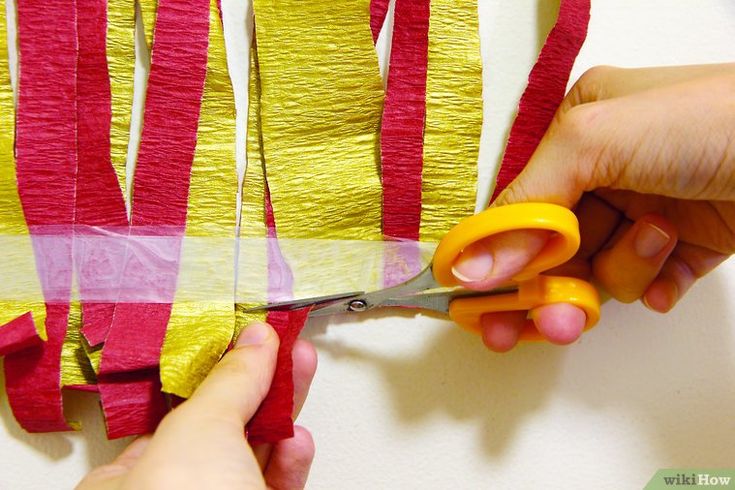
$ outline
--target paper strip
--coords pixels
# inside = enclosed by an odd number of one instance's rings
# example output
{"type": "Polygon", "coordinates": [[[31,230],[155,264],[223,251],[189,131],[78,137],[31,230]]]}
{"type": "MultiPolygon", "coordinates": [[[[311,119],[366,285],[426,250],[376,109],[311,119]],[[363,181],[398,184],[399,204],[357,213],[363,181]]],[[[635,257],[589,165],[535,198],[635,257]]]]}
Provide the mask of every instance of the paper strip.
{"type": "MultiPolygon", "coordinates": [[[[383,234],[388,239],[418,240],[421,216],[423,151],[423,141],[426,110],[426,86],[428,35],[430,10],[428,0],[396,0],[391,51],[386,96],[381,129],[381,144],[383,199],[383,234]]],[[[406,280],[419,272],[420,262],[418,248],[402,246],[390,250],[385,259],[385,287],[390,287],[406,280]],[[408,268],[402,268],[398,264],[407,264],[408,268]]]]}
{"type": "Polygon", "coordinates": [[[93,388],[84,388],[96,385],[96,378],[95,373],[85,352],[83,343],[83,339],[80,332],[81,322],[81,305],[77,302],[72,302],[70,306],[70,311],[66,335],[62,348],[61,361],[61,382],[63,387],[73,387],[78,390],[89,390],[93,388]]]}
{"type": "Polygon", "coordinates": [[[109,70],[109,81],[111,92],[111,126],[110,135],[111,159],[123,196],[126,195],[127,158],[134,87],[135,55],[135,0],[107,0],[107,22],[106,53],[107,63],[109,70]]]}
{"type": "Polygon", "coordinates": [[[114,439],[128,436],[152,433],[168,410],[168,405],[161,393],[161,387],[158,370],[142,371],[101,376],[99,380],[99,387],[100,399],[104,410],[108,439],[114,439]]]}
{"type": "Polygon", "coordinates": [[[376,42],[382,29],[389,7],[389,0],[372,0],[370,4],[370,25],[374,42],[376,42]]]}
{"type": "Polygon", "coordinates": [[[385,237],[418,240],[421,215],[421,204],[423,145],[424,126],[426,110],[426,84],[429,17],[429,0],[396,0],[394,26],[386,96],[381,131],[382,178],[383,192],[383,232],[385,237]]]}
{"type": "MultiPolygon", "coordinates": [[[[111,121],[112,117],[110,83],[106,52],[106,0],[77,0],[78,57],[77,62],[77,156],[78,160],[75,214],[75,233],[97,235],[100,230],[103,237],[106,227],[124,229],[128,223],[124,199],[120,184],[124,179],[124,161],[122,162],[123,180],[119,180],[111,161],[111,121]]],[[[102,259],[109,257],[111,250],[97,246],[97,241],[87,241],[86,253],[92,258],[76,264],[80,289],[83,296],[101,279],[114,272],[120,265],[102,259]]],[[[83,303],[83,333],[92,346],[103,342],[111,325],[114,309],[114,303],[83,303]]],[[[110,245],[122,251],[124,243],[110,245]]],[[[134,64],[133,59],[127,59],[127,63],[134,64]]]]}
{"type": "Polygon", "coordinates": [[[426,110],[420,241],[438,241],[453,225],[474,212],[476,191],[477,167],[482,119],[482,83],[477,0],[432,0],[429,33],[426,110]]]}
{"type": "Polygon", "coordinates": [[[381,189],[378,173],[378,133],[383,95],[383,87],[369,27],[369,0],[312,1],[290,0],[273,1],[255,0],[254,7],[261,81],[261,117],[266,173],[280,236],[285,238],[308,237],[355,239],[381,239],[381,230],[381,189]]]}
{"type": "MultiPolygon", "coordinates": [[[[230,291],[234,291],[236,203],[238,181],[236,170],[235,143],[235,114],[234,97],[228,71],[222,22],[216,0],[211,0],[209,19],[210,24],[207,72],[198,128],[196,150],[192,167],[186,233],[193,236],[233,237],[232,248],[225,250],[218,260],[225,264],[230,264],[230,291]]],[[[220,358],[231,342],[235,322],[234,301],[205,303],[178,300],[173,306],[160,360],[162,385],[165,392],[188,398],[220,358]]],[[[197,264],[200,251],[184,242],[182,250],[181,267],[184,272],[189,263],[197,264]]]]}
{"type": "MultiPolygon", "coordinates": [[[[161,0],[157,9],[156,40],[148,82],[144,122],[134,181],[134,197],[132,213],[132,227],[164,227],[172,237],[183,235],[186,218],[190,175],[196,142],[197,126],[206,70],[208,37],[209,4],[208,0],[161,0]]],[[[105,344],[100,368],[102,373],[113,373],[157,368],[172,304],[148,304],[120,303],[116,306],[112,325],[105,344]]],[[[128,260],[124,274],[135,274],[142,264],[128,260]]],[[[174,241],[172,255],[178,257],[179,250],[174,241]]],[[[172,297],[176,283],[169,286],[172,297]]]]}
{"type": "Polygon", "coordinates": [[[46,339],[44,325],[46,312],[40,283],[36,274],[33,248],[21,206],[16,179],[16,165],[14,153],[15,125],[15,106],[11,84],[8,57],[7,32],[4,0],[0,0],[0,115],[0,191],[0,235],[15,235],[12,248],[3,248],[3,262],[8,265],[3,268],[4,283],[22,277],[25,284],[24,289],[33,296],[30,300],[20,301],[0,301],[0,327],[18,319],[20,324],[16,323],[12,328],[29,326],[27,314],[31,312],[39,335],[46,339]]]}
{"type": "MultiPolygon", "coordinates": [[[[59,0],[21,0],[17,2],[18,16],[18,38],[20,67],[16,149],[18,188],[26,220],[32,234],[44,234],[44,226],[53,226],[64,235],[70,234],[74,219],[74,204],[76,168],[76,62],[77,56],[76,3],[59,0]]],[[[71,426],[64,419],[61,394],[60,365],[61,349],[66,330],[69,306],[63,303],[48,306],[46,323],[48,341],[40,346],[9,355],[5,360],[7,395],[16,418],[26,430],[33,432],[70,430],[71,426]]],[[[54,249],[44,248],[41,242],[34,244],[39,265],[58,279],[61,290],[54,293],[69,296],[71,285],[71,242],[57,243],[54,249]]],[[[45,294],[52,292],[49,284],[42,284],[45,294]]]]}
{"type": "Polygon", "coordinates": [[[294,393],[292,355],[293,345],[305,323],[310,309],[303,309],[289,312],[269,312],[268,321],[278,333],[281,343],[279,349],[276,369],[269,393],[263,401],[248,426],[248,439],[251,444],[272,443],[288,438],[293,437],[293,391],[294,393]]]}
{"type": "Polygon", "coordinates": [[[0,326],[0,356],[4,356],[34,346],[41,344],[45,339],[40,336],[33,319],[31,312],[27,312],[2,326],[0,326]]]}
{"type": "Polygon", "coordinates": [[[590,0],[562,0],[556,24],[549,33],[538,59],[530,73],[527,87],[520,100],[517,116],[512,126],[492,197],[491,203],[523,169],[532,155],[549,126],[566,92],[566,88],[574,62],[585,40],[590,17],[590,0]]]}
{"type": "Polygon", "coordinates": [[[137,0],[140,9],[144,31],[144,36],[149,52],[152,50],[153,46],[155,23],[156,25],[156,13],[158,6],[159,0],[137,0]]]}

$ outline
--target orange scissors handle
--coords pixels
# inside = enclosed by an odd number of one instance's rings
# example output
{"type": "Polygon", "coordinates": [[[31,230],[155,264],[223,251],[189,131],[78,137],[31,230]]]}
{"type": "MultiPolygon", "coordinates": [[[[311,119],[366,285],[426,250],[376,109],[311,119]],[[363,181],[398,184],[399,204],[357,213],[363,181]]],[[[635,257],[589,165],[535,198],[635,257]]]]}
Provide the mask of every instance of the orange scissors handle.
{"type": "MultiPolygon", "coordinates": [[[[539,275],[529,280],[518,283],[517,291],[504,294],[489,296],[479,296],[464,298],[456,298],[449,304],[449,316],[456,323],[467,330],[476,333],[480,333],[481,316],[487,313],[513,311],[528,311],[530,318],[534,317],[536,307],[557,303],[569,303],[581,308],[586,314],[585,330],[590,328],[598,322],[600,317],[600,300],[597,290],[590,284],[580,279],[565,277],[539,275]]],[[[520,340],[544,340],[536,329],[532,322],[527,322],[520,336],[520,340]]]]}
{"type": "Polygon", "coordinates": [[[439,244],[433,258],[433,274],[438,283],[446,287],[457,286],[458,282],[452,272],[453,264],[465,248],[473,243],[503,232],[521,230],[545,230],[554,232],[544,248],[513,280],[519,282],[532,278],[540,273],[567,262],[577,252],[580,243],[579,226],[577,219],[573,212],[563,207],[546,203],[520,203],[488,209],[480,213],[464,219],[447,233],[439,244]]]}
{"type": "MultiPolygon", "coordinates": [[[[467,329],[479,332],[481,316],[486,313],[508,311],[529,311],[532,319],[537,307],[557,303],[569,303],[579,307],[587,314],[586,328],[592,327],[600,318],[600,299],[595,288],[583,280],[565,277],[543,276],[539,274],[566,262],[574,256],[580,246],[579,223],[574,213],[563,207],[546,203],[521,203],[489,209],[463,220],[442,239],[435,253],[432,266],[434,277],[439,284],[446,287],[458,286],[458,282],[452,272],[452,266],[465,248],[473,243],[503,232],[519,230],[545,230],[553,233],[542,251],[513,278],[510,285],[518,287],[515,292],[495,295],[454,298],[449,307],[450,317],[457,323],[467,329]]],[[[540,335],[530,322],[520,338],[528,340],[541,339],[540,335]]]]}

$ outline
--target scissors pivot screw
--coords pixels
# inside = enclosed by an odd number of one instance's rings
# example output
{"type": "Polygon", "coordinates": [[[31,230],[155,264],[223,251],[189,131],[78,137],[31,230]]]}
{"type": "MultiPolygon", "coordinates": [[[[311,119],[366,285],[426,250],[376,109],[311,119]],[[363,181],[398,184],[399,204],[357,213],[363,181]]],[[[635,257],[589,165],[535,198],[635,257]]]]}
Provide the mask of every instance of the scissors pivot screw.
{"type": "Polygon", "coordinates": [[[352,312],[363,312],[367,310],[368,309],[368,305],[366,301],[361,299],[357,299],[351,301],[348,306],[348,310],[352,312]]]}

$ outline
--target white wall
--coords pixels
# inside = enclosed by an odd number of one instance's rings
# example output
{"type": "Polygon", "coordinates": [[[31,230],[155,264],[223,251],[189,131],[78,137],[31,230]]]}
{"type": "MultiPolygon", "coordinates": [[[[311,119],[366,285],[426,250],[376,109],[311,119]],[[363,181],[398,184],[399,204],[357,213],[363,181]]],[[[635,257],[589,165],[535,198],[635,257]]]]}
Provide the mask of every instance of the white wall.
{"type": "MultiPolygon", "coordinates": [[[[310,488],[563,488],[640,489],[659,467],[735,467],[735,301],[735,261],[731,261],[697,285],[677,309],[668,316],[657,316],[636,305],[605,304],[602,323],[569,349],[530,344],[504,356],[487,353],[478,340],[442,321],[425,317],[375,315],[350,323],[337,319],[312,323],[304,333],[320,350],[320,366],[300,423],[312,429],[318,448],[310,488]]],[[[735,3],[728,0],[595,0],[589,37],[574,70],[574,78],[596,63],[634,66],[735,61],[735,3]]],[[[527,74],[559,3],[553,0],[479,0],[486,88],[485,131],[481,156],[484,179],[492,175],[527,74]]],[[[75,434],[26,435],[17,427],[3,398],[0,404],[0,418],[4,427],[0,442],[0,488],[70,487],[91,466],[110,460],[123,444],[106,442],[95,404],[87,395],[74,395],[69,413],[87,424],[83,432],[75,434]]]]}

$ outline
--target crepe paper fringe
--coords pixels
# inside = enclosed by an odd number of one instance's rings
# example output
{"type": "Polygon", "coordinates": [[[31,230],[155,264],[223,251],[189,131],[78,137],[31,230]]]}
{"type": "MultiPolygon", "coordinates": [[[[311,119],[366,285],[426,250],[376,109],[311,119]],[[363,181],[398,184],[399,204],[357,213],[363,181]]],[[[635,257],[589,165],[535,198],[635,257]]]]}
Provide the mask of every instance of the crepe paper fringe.
{"type": "Polygon", "coordinates": [[[373,38],[373,42],[377,42],[377,40],[384,24],[389,8],[389,0],[371,0],[370,5],[370,26],[373,38]]]}
{"type": "Polygon", "coordinates": [[[419,237],[421,241],[437,242],[458,222],[474,212],[476,197],[477,167],[482,120],[482,67],[480,53],[477,0],[431,0],[431,14],[429,24],[428,64],[426,88],[426,118],[424,144],[421,227],[419,237]]]}
{"type": "MultiPolygon", "coordinates": [[[[235,264],[234,236],[236,225],[236,201],[238,182],[236,168],[236,138],[234,97],[227,65],[223,28],[217,1],[212,0],[210,6],[209,45],[206,80],[199,121],[196,150],[192,167],[186,230],[186,236],[232,237],[233,248],[223,253],[223,260],[235,264]]],[[[232,339],[235,321],[235,302],[184,302],[177,300],[173,306],[160,359],[161,380],[165,392],[188,398],[222,356],[232,339]]],[[[185,243],[182,255],[182,267],[198,261],[197,252],[188,251],[185,243]]]]}
{"type": "Polygon", "coordinates": [[[109,81],[111,93],[111,124],[110,135],[111,159],[123,197],[127,195],[126,185],[127,159],[133,101],[135,62],[135,0],[106,0],[107,20],[106,51],[107,64],[109,71],[109,81]]]}
{"type": "Polygon", "coordinates": [[[86,353],[80,331],[82,311],[81,305],[77,302],[72,302],[70,306],[70,310],[66,334],[62,347],[61,358],[61,383],[63,388],[68,388],[73,387],[78,390],[92,389],[96,391],[96,374],[86,353]]]}
{"type": "MultiPolygon", "coordinates": [[[[21,205],[16,178],[16,165],[14,152],[15,138],[15,105],[10,78],[10,69],[8,60],[7,31],[4,0],[0,0],[0,115],[0,189],[0,234],[17,237],[16,244],[12,250],[3,250],[5,271],[12,276],[21,274],[28,281],[36,281],[28,286],[35,289],[37,298],[42,298],[40,281],[34,276],[28,278],[27,270],[34,267],[34,253],[21,205]]],[[[11,348],[10,332],[22,326],[31,326],[27,318],[21,319],[30,313],[38,337],[46,339],[45,326],[46,311],[43,301],[24,302],[16,301],[2,301],[0,305],[0,328],[10,322],[17,322],[5,333],[7,350],[11,348]]]]}
{"type": "Polygon", "coordinates": [[[268,322],[278,333],[280,341],[276,368],[270,390],[248,425],[248,439],[251,444],[274,443],[280,440],[293,437],[293,414],[294,406],[293,361],[292,356],[293,346],[307,319],[310,309],[303,309],[289,312],[275,311],[269,312],[267,318],[268,322]]]}
{"type": "Polygon", "coordinates": [[[4,356],[43,343],[44,339],[39,335],[30,311],[0,327],[0,356],[4,356]]]}
{"type": "MultiPolygon", "coordinates": [[[[206,71],[209,22],[209,2],[205,0],[160,0],[156,16],[156,39],[148,81],[144,121],[134,181],[134,196],[131,219],[133,230],[152,226],[159,230],[165,230],[174,237],[183,235],[186,219],[191,169],[195,148],[198,121],[206,71]]],[[[100,371],[106,374],[157,368],[165,333],[171,310],[171,303],[150,304],[120,303],[116,306],[112,324],[103,349],[100,371]]],[[[138,266],[134,263],[128,263],[124,274],[138,266]]]]}
{"type": "Polygon", "coordinates": [[[369,0],[346,0],[310,2],[299,0],[268,1],[254,0],[255,23],[262,88],[261,120],[266,173],[281,237],[289,238],[381,239],[381,187],[378,174],[379,139],[378,134],[383,98],[383,87],[374,46],[369,29],[369,0]]]}
{"type": "Polygon", "coordinates": [[[423,138],[426,109],[426,84],[428,37],[430,6],[429,0],[396,0],[394,27],[386,95],[381,128],[381,142],[383,201],[383,232],[385,237],[418,240],[421,215],[421,198],[423,155],[423,138]]]}
{"type": "MultiPolygon", "coordinates": [[[[77,156],[78,160],[74,224],[81,225],[87,234],[91,227],[126,227],[128,223],[126,208],[118,177],[111,161],[111,131],[112,109],[111,89],[106,52],[107,8],[105,0],[77,0],[77,25],[78,47],[77,72],[77,156]]],[[[82,330],[89,343],[96,345],[104,341],[111,324],[114,308],[112,303],[84,303],[82,307],[84,324],[82,330]]],[[[88,280],[96,281],[98,277],[107,275],[113,264],[91,260],[77,265],[79,274],[79,287],[84,296],[88,287],[88,280]]],[[[90,241],[86,253],[92,256],[106,256],[105,250],[96,250],[90,241]]],[[[128,63],[133,64],[133,60],[127,59],[128,63]]]]}
{"type": "Polygon", "coordinates": [[[155,26],[157,21],[156,16],[159,0],[136,0],[140,9],[144,31],[144,36],[149,52],[151,51],[153,47],[155,26]]]}
{"type": "Polygon", "coordinates": [[[10,406],[17,421],[27,432],[43,432],[66,431],[75,428],[64,419],[60,372],[60,360],[63,341],[66,332],[69,309],[68,305],[49,304],[46,325],[48,340],[36,346],[30,347],[8,355],[4,358],[5,386],[10,406]]]}
{"type": "MultiPolygon", "coordinates": [[[[21,0],[17,2],[18,18],[18,40],[20,64],[16,143],[18,189],[25,217],[32,235],[48,233],[45,225],[53,226],[56,232],[70,237],[74,218],[74,198],[76,190],[76,66],[77,54],[76,3],[60,0],[21,0]],[[53,19],[53,28],[49,26],[48,19],[53,19]]],[[[17,421],[29,432],[71,430],[63,415],[61,391],[60,356],[68,319],[69,304],[47,305],[46,326],[48,341],[38,346],[9,355],[5,359],[6,386],[9,401],[17,421]]],[[[40,241],[36,242],[36,254],[43,267],[57,280],[57,291],[50,291],[51,284],[43,284],[44,294],[69,295],[71,286],[71,241],[56,240],[52,249],[40,241]]]]}
{"type": "Polygon", "coordinates": [[[520,100],[517,116],[512,126],[501,166],[499,170],[494,191],[490,202],[492,203],[497,197],[525,167],[548,128],[566,92],[566,88],[573,65],[586,38],[590,15],[590,0],[562,0],[556,24],[551,30],[541,51],[538,60],[530,72],[527,87],[520,100]]]}
{"type": "MultiPolygon", "coordinates": [[[[292,356],[293,344],[306,321],[309,312],[277,313],[246,313],[238,306],[236,336],[252,321],[269,321],[277,331],[280,342],[274,381],[259,410],[248,426],[248,436],[251,443],[273,443],[293,436],[293,389],[292,356]]],[[[242,194],[240,237],[277,237],[276,223],[264,168],[263,139],[260,115],[261,103],[261,84],[257,45],[256,40],[251,47],[247,144],[247,165],[242,194]]],[[[281,253],[276,240],[269,240],[260,260],[254,260],[254,265],[260,269],[267,259],[267,267],[259,271],[262,275],[268,274],[270,296],[284,290],[291,291],[293,284],[292,274],[281,253]]]]}
{"type": "Polygon", "coordinates": [[[152,433],[169,410],[167,401],[161,390],[158,370],[148,370],[128,373],[123,373],[101,376],[98,385],[101,403],[105,416],[107,435],[109,439],[152,433]]]}

